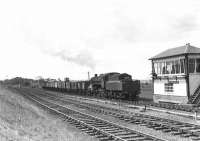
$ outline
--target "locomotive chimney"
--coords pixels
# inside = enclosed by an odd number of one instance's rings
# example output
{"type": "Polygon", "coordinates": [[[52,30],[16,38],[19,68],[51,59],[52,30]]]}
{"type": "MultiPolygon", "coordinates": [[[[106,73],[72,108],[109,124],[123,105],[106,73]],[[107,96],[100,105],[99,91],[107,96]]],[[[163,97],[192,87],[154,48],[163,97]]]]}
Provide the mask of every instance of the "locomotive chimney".
{"type": "Polygon", "coordinates": [[[88,72],[88,80],[90,80],[90,72],[88,72]]]}
{"type": "Polygon", "coordinates": [[[186,43],[186,46],[190,46],[190,43],[186,43]]]}
{"type": "Polygon", "coordinates": [[[99,75],[95,74],[95,78],[96,77],[99,75]]]}

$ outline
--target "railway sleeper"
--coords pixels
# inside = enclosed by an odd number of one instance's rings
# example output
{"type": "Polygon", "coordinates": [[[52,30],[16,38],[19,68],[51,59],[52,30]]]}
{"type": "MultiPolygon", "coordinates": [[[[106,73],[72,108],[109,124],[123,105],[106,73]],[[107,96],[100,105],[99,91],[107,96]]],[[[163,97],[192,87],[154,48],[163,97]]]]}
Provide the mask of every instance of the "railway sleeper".
{"type": "Polygon", "coordinates": [[[131,132],[125,132],[125,131],[114,135],[119,136],[124,136],[133,135],[133,133],[131,132]]]}
{"type": "Polygon", "coordinates": [[[84,131],[88,134],[92,134],[90,133],[94,134],[96,131],[91,129],[87,131],[84,131]]]}
{"type": "Polygon", "coordinates": [[[89,123],[93,123],[96,122],[90,119],[88,119],[82,118],[84,119],[81,118],[80,120],[84,122],[87,122],[89,125],[89,123]]]}
{"type": "Polygon", "coordinates": [[[141,123],[140,126],[147,126],[149,124],[145,123],[141,123]]]}
{"type": "Polygon", "coordinates": [[[109,125],[103,122],[90,122],[90,123],[95,125],[98,126],[105,125],[103,126],[107,125],[109,125]]]}
{"type": "Polygon", "coordinates": [[[108,136],[105,135],[100,133],[95,136],[97,138],[104,138],[108,136]]]}
{"type": "Polygon", "coordinates": [[[121,114],[117,113],[118,112],[113,112],[112,115],[119,118],[120,116],[121,118],[121,114]]]}
{"type": "Polygon", "coordinates": [[[76,126],[74,127],[80,127],[80,123],[76,123],[72,125],[76,126]]]}
{"type": "Polygon", "coordinates": [[[123,120],[127,117],[124,116],[119,116],[118,119],[123,120]]]}
{"type": "Polygon", "coordinates": [[[190,131],[191,130],[185,129],[178,129],[179,132],[184,132],[192,134],[195,133],[190,131]]]}
{"type": "Polygon", "coordinates": [[[142,123],[138,121],[134,121],[136,122],[132,122],[130,123],[138,124],[138,125],[142,123]]]}
{"type": "Polygon", "coordinates": [[[105,129],[103,130],[107,132],[116,131],[120,129],[118,128],[111,128],[109,129],[105,129]]]}
{"type": "Polygon", "coordinates": [[[85,132],[91,130],[88,128],[79,129],[82,131],[85,132]]]}
{"type": "Polygon", "coordinates": [[[159,128],[160,127],[162,127],[160,125],[156,124],[148,124],[147,127],[155,129],[155,130],[159,128]]]}
{"type": "Polygon", "coordinates": [[[76,122],[77,121],[71,120],[67,122],[69,122],[69,123],[74,125],[76,122]]]}
{"type": "Polygon", "coordinates": [[[173,124],[171,125],[175,127],[173,128],[179,128],[186,127],[184,124],[178,125],[173,124]]]}
{"type": "Polygon", "coordinates": [[[126,139],[126,141],[152,141],[152,138],[151,140],[141,139],[126,139]]]}
{"type": "Polygon", "coordinates": [[[92,125],[103,130],[104,129],[110,129],[110,127],[105,125],[100,126],[92,125]]]}
{"type": "Polygon", "coordinates": [[[179,135],[182,137],[186,137],[184,138],[191,137],[198,137],[190,133],[186,133],[186,134],[179,135]]]}
{"type": "Polygon", "coordinates": [[[191,129],[189,130],[190,132],[199,133],[200,131],[200,129],[196,128],[195,129],[191,129]]]}
{"type": "Polygon", "coordinates": [[[185,130],[189,130],[193,132],[194,131],[195,132],[196,131],[200,131],[200,128],[198,127],[191,126],[189,127],[184,127],[181,129],[185,130]]]}
{"type": "Polygon", "coordinates": [[[77,121],[73,120],[74,121],[70,121],[69,123],[75,125],[78,123],[79,124],[77,121]]]}
{"type": "Polygon", "coordinates": [[[129,118],[124,118],[126,119],[122,119],[126,122],[128,122],[132,120],[129,118]]]}
{"type": "Polygon", "coordinates": [[[97,130],[93,128],[88,126],[88,128],[87,126],[88,131],[92,131],[97,130]]]}
{"type": "Polygon", "coordinates": [[[139,122],[141,121],[138,119],[131,119],[131,123],[134,122],[132,123],[139,122]]]}
{"type": "Polygon", "coordinates": [[[117,116],[117,113],[112,112],[111,115],[113,116],[117,116]]]}
{"type": "Polygon", "coordinates": [[[78,129],[82,130],[87,128],[87,127],[80,125],[75,127],[79,128],[78,129]]]}
{"type": "Polygon", "coordinates": [[[156,126],[152,124],[148,124],[146,127],[150,128],[154,128],[156,126]]]}
{"type": "Polygon", "coordinates": [[[98,134],[96,132],[92,132],[90,133],[86,133],[89,134],[91,136],[96,136],[98,134]]]}
{"type": "Polygon", "coordinates": [[[199,141],[200,139],[200,137],[191,137],[191,140],[195,141],[199,141]]]}
{"type": "Polygon", "coordinates": [[[122,129],[120,128],[115,126],[111,126],[107,129],[103,129],[107,131],[107,130],[111,130],[122,129]]]}
{"type": "Polygon", "coordinates": [[[81,124],[77,123],[79,124],[75,123],[71,123],[72,125],[76,127],[77,126],[81,124]]]}
{"type": "Polygon", "coordinates": [[[105,138],[100,139],[100,141],[110,141],[115,140],[109,137],[105,137],[105,138]]]}
{"type": "Polygon", "coordinates": [[[150,122],[143,119],[142,119],[138,121],[142,122],[140,123],[143,124],[148,124],[150,122]]]}
{"type": "Polygon", "coordinates": [[[161,126],[157,127],[154,127],[155,130],[160,130],[167,129],[167,127],[161,126]]]}
{"type": "Polygon", "coordinates": [[[93,122],[97,125],[100,125],[105,124],[103,125],[108,125],[108,124],[102,121],[95,121],[93,122]]]}
{"type": "Polygon", "coordinates": [[[75,127],[76,125],[80,125],[81,124],[80,121],[75,121],[77,122],[74,122],[75,127]]]}
{"type": "Polygon", "coordinates": [[[149,120],[142,120],[143,123],[149,124],[154,123],[149,120]]]}
{"type": "Polygon", "coordinates": [[[133,121],[141,121],[141,118],[135,118],[131,117],[130,119],[133,121]]]}
{"type": "Polygon", "coordinates": [[[179,135],[186,134],[186,132],[173,131],[170,133],[173,135],[179,135]]]}
{"type": "Polygon", "coordinates": [[[99,128],[104,127],[110,127],[108,125],[104,124],[94,124],[96,128],[97,126],[99,128]]]}
{"type": "Polygon", "coordinates": [[[88,127],[86,125],[80,122],[79,121],[79,125],[76,126],[84,127],[88,127]]]}
{"type": "Polygon", "coordinates": [[[131,135],[122,137],[120,137],[124,139],[135,138],[133,139],[137,138],[142,137],[141,135],[137,134],[133,134],[131,135]]]}
{"type": "Polygon", "coordinates": [[[168,128],[164,129],[161,131],[166,133],[168,132],[171,132],[172,130],[168,128]]]}
{"type": "Polygon", "coordinates": [[[114,134],[118,134],[124,131],[125,130],[119,129],[117,129],[113,131],[106,131],[109,133],[114,134]]]}
{"type": "MultiPolygon", "coordinates": [[[[178,130],[182,130],[188,132],[192,132],[194,128],[190,127],[182,127],[178,130]]],[[[197,129],[196,131],[198,131],[197,129]]],[[[194,131],[195,131],[195,130],[194,129],[194,131]]]]}
{"type": "Polygon", "coordinates": [[[200,132],[191,132],[193,135],[198,136],[200,137],[200,132]]]}
{"type": "Polygon", "coordinates": [[[114,140],[114,137],[109,135],[105,134],[105,137],[99,139],[102,141],[106,141],[109,140],[107,141],[114,140]]]}
{"type": "Polygon", "coordinates": [[[152,122],[148,122],[149,125],[153,125],[153,127],[163,126],[161,125],[163,124],[152,122]]]}
{"type": "MultiPolygon", "coordinates": [[[[84,121],[85,123],[90,124],[95,124],[95,122],[93,121],[86,121],[88,120],[84,121]]],[[[81,121],[83,121],[82,119],[81,121]]]]}
{"type": "MultiPolygon", "coordinates": [[[[133,140],[138,141],[150,141],[154,140],[148,137],[144,137],[143,136],[139,137],[133,140]]],[[[129,141],[129,140],[128,139],[128,141],[129,141]]]]}
{"type": "Polygon", "coordinates": [[[117,129],[115,127],[107,126],[103,127],[101,127],[102,130],[111,129],[117,129]]]}

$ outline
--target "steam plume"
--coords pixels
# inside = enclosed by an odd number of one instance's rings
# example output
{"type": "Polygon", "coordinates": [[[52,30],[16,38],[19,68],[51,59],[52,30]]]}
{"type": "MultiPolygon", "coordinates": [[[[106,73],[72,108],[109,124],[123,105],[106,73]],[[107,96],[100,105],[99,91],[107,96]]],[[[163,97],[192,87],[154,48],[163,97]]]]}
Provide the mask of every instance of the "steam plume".
{"type": "Polygon", "coordinates": [[[83,66],[90,67],[88,68],[94,69],[95,67],[95,62],[93,57],[90,53],[89,51],[85,50],[80,51],[77,55],[72,56],[71,57],[69,53],[66,52],[68,51],[62,50],[58,52],[51,52],[51,55],[54,56],[58,57],[63,60],[65,61],[72,62],[78,65],[83,66]]]}

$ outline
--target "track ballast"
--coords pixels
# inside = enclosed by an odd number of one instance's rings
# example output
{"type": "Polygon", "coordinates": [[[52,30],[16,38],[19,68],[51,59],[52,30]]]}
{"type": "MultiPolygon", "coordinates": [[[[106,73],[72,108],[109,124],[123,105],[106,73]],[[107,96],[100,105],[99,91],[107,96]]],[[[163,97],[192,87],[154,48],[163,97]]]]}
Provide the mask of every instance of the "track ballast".
{"type": "Polygon", "coordinates": [[[111,140],[120,141],[165,141],[162,139],[156,138],[156,137],[139,132],[114,123],[100,118],[83,113],[67,107],[57,104],[53,102],[49,102],[48,100],[42,99],[31,94],[27,95],[25,91],[21,91],[19,92],[24,94],[23,95],[40,105],[42,107],[49,110],[57,115],[61,117],[65,120],[74,125],[81,130],[87,133],[92,136],[94,136],[100,140],[106,140],[113,141],[111,140]]]}

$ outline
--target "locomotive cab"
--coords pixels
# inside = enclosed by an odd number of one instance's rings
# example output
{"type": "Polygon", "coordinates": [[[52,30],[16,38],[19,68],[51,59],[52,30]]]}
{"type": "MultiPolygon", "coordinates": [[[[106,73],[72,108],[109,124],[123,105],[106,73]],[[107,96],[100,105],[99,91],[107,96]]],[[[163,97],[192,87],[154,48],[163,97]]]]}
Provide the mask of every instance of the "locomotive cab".
{"type": "Polygon", "coordinates": [[[108,97],[113,98],[121,99],[132,100],[136,99],[139,93],[140,89],[140,84],[138,80],[134,81],[132,79],[131,75],[125,74],[127,73],[124,73],[120,74],[116,74],[112,76],[109,77],[109,79],[106,83],[106,93],[108,93],[108,97]]]}

